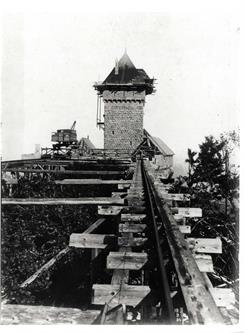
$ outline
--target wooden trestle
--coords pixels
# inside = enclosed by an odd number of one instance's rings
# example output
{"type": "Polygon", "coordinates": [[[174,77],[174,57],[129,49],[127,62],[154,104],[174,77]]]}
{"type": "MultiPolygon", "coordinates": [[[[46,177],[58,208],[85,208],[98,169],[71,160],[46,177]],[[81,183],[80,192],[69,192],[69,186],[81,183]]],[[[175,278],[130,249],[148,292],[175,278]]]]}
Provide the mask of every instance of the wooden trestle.
{"type": "MultiPolygon", "coordinates": [[[[213,239],[195,238],[190,237],[191,227],[187,223],[189,217],[201,218],[202,214],[201,208],[189,208],[190,195],[168,193],[169,187],[161,182],[158,174],[151,166],[149,161],[137,160],[132,180],[76,179],[55,180],[56,184],[61,185],[117,184],[119,192],[113,192],[110,198],[72,198],[28,199],[4,198],[1,204],[17,204],[21,205],[34,204],[57,205],[70,204],[90,204],[98,206],[98,213],[101,217],[84,232],[71,234],[66,248],[61,251],[24,282],[20,286],[25,289],[60,260],[75,247],[92,249],[93,259],[102,251],[109,250],[106,263],[106,269],[113,270],[111,284],[100,284],[94,283],[92,287],[92,304],[102,307],[98,320],[102,324],[127,324],[127,310],[131,308],[138,309],[147,316],[147,307],[146,300],[152,291],[144,278],[147,267],[151,265],[151,259],[145,248],[145,244],[150,240],[148,230],[152,228],[147,209],[147,198],[145,194],[144,177],[147,177],[150,187],[157,213],[157,230],[163,232],[164,237],[160,240],[160,244],[167,243],[170,250],[170,256],[163,258],[163,265],[166,267],[170,259],[174,267],[179,283],[178,289],[170,290],[170,296],[173,300],[177,292],[182,294],[189,322],[197,324],[220,323],[230,323],[230,319],[226,317],[226,311],[234,306],[235,298],[233,292],[228,288],[213,288],[207,274],[215,271],[214,270],[211,254],[222,253],[222,246],[220,238],[213,239]],[[100,234],[96,233],[97,228],[106,222],[107,216],[113,216],[118,228],[116,234],[100,234]],[[130,274],[136,271],[141,273],[141,285],[130,284],[130,274]],[[180,201],[186,204],[186,208],[179,208],[176,203],[180,201]]],[[[17,306],[10,309],[19,317],[22,308],[17,306]]],[[[5,171],[14,170],[11,163],[5,166],[5,171]]],[[[116,171],[108,173],[104,170],[100,175],[115,175],[116,171]]],[[[30,311],[24,310],[26,314],[34,313],[33,307],[30,307],[30,311]]],[[[70,309],[74,315],[77,322],[77,312],[70,309]]],[[[9,313],[6,304],[4,313],[9,313]]],[[[93,319],[94,312],[87,316],[93,319]]],[[[30,168],[27,172],[37,172],[30,168]]],[[[52,313],[48,308],[47,311],[52,317],[52,313]]],[[[84,171],[88,174],[98,174],[98,172],[89,173],[84,171]]],[[[44,324],[45,320],[40,319],[44,324]]],[[[162,309],[165,304],[161,304],[162,309]]]]}

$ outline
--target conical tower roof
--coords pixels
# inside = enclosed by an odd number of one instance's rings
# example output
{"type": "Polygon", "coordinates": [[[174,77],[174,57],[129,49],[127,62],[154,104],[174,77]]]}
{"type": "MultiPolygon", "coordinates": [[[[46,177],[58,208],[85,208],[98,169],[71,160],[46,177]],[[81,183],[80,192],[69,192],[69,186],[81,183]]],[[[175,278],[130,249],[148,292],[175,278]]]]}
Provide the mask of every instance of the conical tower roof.
{"type": "Polygon", "coordinates": [[[141,69],[137,69],[131,60],[126,51],[125,52],[121,58],[108,76],[104,81],[103,84],[125,84],[134,83],[131,81],[145,82],[145,80],[149,79],[149,78],[145,72],[145,71],[141,69]]]}
{"type": "Polygon", "coordinates": [[[95,83],[94,88],[101,94],[106,90],[116,91],[121,90],[145,91],[147,94],[151,94],[154,90],[154,79],[149,78],[149,77],[143,69],[136,68],[125,50],[123,55],[120,60],[116,62],[115,66],[105,80],[101,83],[95,83]]]}
{"type": "Polygon", "coordinates": [[[126,49],[123,55],[119,61],[118,64],[119,68],[127,67],[130,68],[135,68],[135,67],[128,55],[126,49]]]}

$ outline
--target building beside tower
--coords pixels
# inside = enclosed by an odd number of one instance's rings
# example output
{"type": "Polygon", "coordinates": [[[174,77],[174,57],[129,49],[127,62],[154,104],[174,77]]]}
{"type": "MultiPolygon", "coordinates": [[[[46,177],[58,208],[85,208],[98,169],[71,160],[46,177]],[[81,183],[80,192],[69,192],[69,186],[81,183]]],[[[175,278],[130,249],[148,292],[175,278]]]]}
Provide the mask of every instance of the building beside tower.
{"type": "Polygon", "coordinates": [[[95,83],[94,87],[97,91],[98,98],[97,107],[97,125],[104,130],[104,149],[109,150],[123,149],[128,151],[131,156],[141,148],[149,158],[159,161],[164,159],[163,152],[166,152],[167,167],[172,167],[173,161],[173,153],[161,139],[151,141],[152,137],[144,129],[143,119],[146,96],[154,92],[154,79],[149,77],[143,69],[137,69],[125,51],[121,59],[116,62],[115,66],[104,81],[95,83]],[[102,110],[102,101],[103,103],[103,113],[102,110]]]}

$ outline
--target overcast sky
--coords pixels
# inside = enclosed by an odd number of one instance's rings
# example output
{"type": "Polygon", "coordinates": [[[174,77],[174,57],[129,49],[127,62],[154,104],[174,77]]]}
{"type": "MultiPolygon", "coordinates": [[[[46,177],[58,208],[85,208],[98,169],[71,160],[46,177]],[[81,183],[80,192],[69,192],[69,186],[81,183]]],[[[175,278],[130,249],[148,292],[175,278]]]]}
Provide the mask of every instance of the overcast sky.
{"type": "Polygon", "coordinates": [[[125,48],[136,67],[144,69],[149,76],[157,78],[156,95],[148,96],[145,108],[144,125],[151,135],[160,137],[175,153],[175,163],[183,164],[188,147],[196,149],[206,136],[211,134],[216,136],[225,131],[236,129],[239,123],[238,115],[239,111],[237,91],[239,24],[230,14],[178,14],[132,13],[86,14],[60,13],[4,15],[2,89],[3,111],[2,120],[3,124],[2,147],[4,160],[20,158],[21,154],[33,152],[35,143],[40,143],[42,147],[50,145],[51,132],[59,128],[69,128],[76,119],[78,137],[89,135],[93,143],[98,147],[103,146],[103,132],[96,129],[96,93],[92,87],[95,81],[105,79],[114,66],[115,58],[121,58],[125,48]]]}

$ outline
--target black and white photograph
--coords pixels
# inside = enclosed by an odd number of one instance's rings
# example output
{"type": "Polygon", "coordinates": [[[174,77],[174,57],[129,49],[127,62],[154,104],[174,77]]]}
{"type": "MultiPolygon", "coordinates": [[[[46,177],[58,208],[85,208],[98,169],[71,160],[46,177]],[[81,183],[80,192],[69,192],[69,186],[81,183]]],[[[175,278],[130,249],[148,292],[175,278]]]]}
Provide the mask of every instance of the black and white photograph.
{"type": "Polygon", "coordinates": [[[240,230],[239,219],[240,199],[240,39],[241,29],[237,1],[229,2],[228,10],[215,1],[208,7],[185,8],[183,4],[159,9],[152,3],[143,8],[146,1],[116,1],[92,2],[89,7],[55,1],[56,5],[37,8],[22,7],[20,0],[14,8],[5,8],[2,14],[1,111],[1,326],[24,325],[122,325],[151,326],[174,325],[177,329],[200,325],[219,325],[241,333],[240,290],[240,230]]]}

